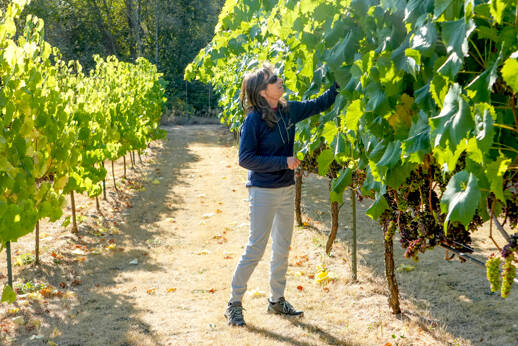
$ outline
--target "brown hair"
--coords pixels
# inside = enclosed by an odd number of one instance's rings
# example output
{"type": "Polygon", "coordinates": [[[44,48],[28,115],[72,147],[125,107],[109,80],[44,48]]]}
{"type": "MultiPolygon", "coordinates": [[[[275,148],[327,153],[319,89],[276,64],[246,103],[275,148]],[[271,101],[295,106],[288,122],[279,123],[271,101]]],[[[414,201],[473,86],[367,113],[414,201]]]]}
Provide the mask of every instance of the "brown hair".
{"type": "MultiPolygon", "coordinates": [[[[240,98],[242,107],[246,114],[255,111],[259,112],[269,128],[273,128],[278,121],[277,117],[274,110],[270,106],[264,97],[260,95],[260,91],[264,90],[267,86],[267,81],[275,74],[271,66],[265,63],[262,68],[260,68],[246,74],[243,80],[240,98]]],[[[283,97],[279,101],[279,109],[283,112],[287,110],[287,102],[283,97]]]]}

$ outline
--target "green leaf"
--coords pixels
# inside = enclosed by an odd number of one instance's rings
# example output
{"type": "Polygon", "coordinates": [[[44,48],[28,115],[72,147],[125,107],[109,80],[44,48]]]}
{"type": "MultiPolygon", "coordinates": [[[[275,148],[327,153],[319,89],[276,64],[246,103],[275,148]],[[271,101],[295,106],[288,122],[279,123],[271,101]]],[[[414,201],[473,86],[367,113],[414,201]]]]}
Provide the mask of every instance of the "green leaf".
{"type": "Polygon", "coordinates": [[[441,23],[442,30],[441,32],[443,41],[446,47],[447,52],[449,55],[446,61],[438,70],[438,72],[452,79],[457,75],[469,50],[468,39],[475,28],[473,20],[466,22],[464,18],[462,18],[456,21],[452,21],[441,23]]]}
{"type": "Polygon", "coordinates": [[[431,119],[434,131],[432,137],[435,137],[434,146],[444,146],[447,142],[452,152],[462,139],[466,138],[469,133],[473,130],[475,124],[474,123],[469,106],[462,94],[462,90],[460,85],[454,84],[450,89],[444,101],[444,106],[439,115],[431,119]]]}
{"type": "Polygon", "coordinates": [[[376,195],[376,199],[366,212],[366,215],[370,216],[372,219],[377,220],[385,210],[389,208],[389,206],[385,198],[382,194],[377,193],[376,195]]]}
{"type": "Polygon", "coordinates": [[[328,144],[331,144],[338,132],[338,130],[337,126],[334,121],[330,121],[326,123],[325,122],[324,128],[322,131],[322,135],[328,144]]]}
{"type": "Polygon", "coordinates": [[[331,18],[335,15],[336,11],[334,7],[330,4],[324,3],[322,3],[316,7],[313,13],[313,17],[316,21],[321,22],[331,18]]]}
{"type": "Polygon", "coordinates": [[[485,153],[489,151],[494,141],[495,130],[493,125],[496,118],[495,112],[492,106],[488,104],[483,103],[481,104],[477,104],[474,109],[475,121],[476,124],[475,129],[477,144],[481,151],[485,153]]]}
{"type": "Polygon", "coordinates": [[[361,100],[357,99],[356,99],[348,106],[345,115],[345,122],[346,128],[347,130],[351,130],[355,132],[358,132],[358,123],[364,113],[361,100]]]}
{"type": "Polygon", "coordinates": [[[424,56],[430,57],[433,55],[437,39],[437,32],[434,24],[430,23],[426,23],[426,24],[415,29],[415,33],[411,41],[411,48],[420,52],[424,56]]]}
{"type": "Polygon", "coordinates": [[[404,141],[402,146],[405,154],[411,154],[419,152],[422,154],[426,153],[430,151],[430,128],[428,124],[428,119],[426,114],[422,111],[419,112],[419,117],[412,122],[412,125],[407,139],[404,141]]]}
{"type": "Polygon", "coordinates": [[[517,51],[511,55],[511,57],[506,60],[503,67],[501,71],[504,81],[513,89],[514,93],[518,93],[518,51],[517,51]]]}
{"type": "Polygon", "coordinates": [[[444,225],[445,233],[449,222],[453,221],[457,221],[466,226],[470,223],[480,202],[481,193],[478,184],[478,178],[466,171],[462,171],[455,174],[450,180],[448,184],[441,200],[441,211],[447,214],[444,225]]]}
{"type": "Polygon", "coordinates": [[[435,0],[434,9],[434,19],[438,19],[446,10],[455,0],[435,0]]]}
{"type": "Polygon", "coordinates": [[[347,186],[350,186],[352,183],[352,171],[349,167],[341,170],[338,174],[338,177],[333,179],[330,194],[330,198],[331,202],[337,202],[342,205],[343,201],[343,194],[347,186]]]}
{"type": "Polygon", "coordinates": [[[511,160],[501,156],[496,160],[487,165],[486,174],[490,183],[490,190],[494,193],[496,198],[505,203],[505,198],[503,188],[503,175],[507,172],[508,168],[511,164],[511,160]]]}
{"type": "Polygon", "coordinates": [[[490,12],[492,16],[498,24],[501,24],[503,20],[504,11],[505,11],[507,6],[511,4],[509,0],[491,0],[490,3],[490,12]]]}
{"type": "Polygon", "coordinates": [[[326,149],[320,153],[317,159],[318,167],[318,171],[319,175],[323,176],[327,174],[329,171],[329,167],[332,162],[333,162],[334,158],[333,151],[329,149],[326,149]]]}
{"type": "Polygon", "coordinates": [[[448,93],[449,87],[448,79],[438,74],[436,74],[433,79],[430,83],[430,92],[432,96],[435,103],[441,108],[443,107],[443,103],[444,99],[448,93]]]}
{"type": "Polygon", "coordinates": [[[406,182],[406,180],[410,175],[414,167],[414,163],[407,163],[403,165],[397,165],[387,171],[385,183],[389,186],[395,189],[397,189],[406,182]]]}
{"type": "MultiPolygon", "coordinates": [[[[497,59],[489,68],[474,78],[472,82],[466,87],[467,91],[467,95],[475,102],[491,102],[491,93],[493,85],[496,81],[498,77],[497,70],[500,60],[501,59],[497,59]]],[[[516,72],[518,73],[518,69],[516,72]]]]}
{"type": "Polygon", "coordinates": [[[12,287],[7,284],[6,284],[3,289],[2,295],[1,302],[14,303],[16,300],[16,294],[12,288],[12,287]]]}
{"type": "Polygon", "coordinates": [[[391,142],[388,144],[383,155],[377,164],[378,169],[379,168],[384,167],[391,168],[395,166],[400,160],[401,152],[401,143],[398,139],[397,141],[391,142]]]}

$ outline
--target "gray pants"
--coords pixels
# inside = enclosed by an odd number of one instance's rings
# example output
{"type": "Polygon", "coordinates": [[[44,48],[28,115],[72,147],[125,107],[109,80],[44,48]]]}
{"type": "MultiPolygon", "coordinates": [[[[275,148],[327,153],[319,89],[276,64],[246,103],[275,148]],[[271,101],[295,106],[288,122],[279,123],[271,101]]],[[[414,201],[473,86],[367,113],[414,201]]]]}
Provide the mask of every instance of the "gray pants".
{"type": "Polygon", "coordinates": [[[284,296],[289,252],[293,230],[294,216],[294,185],[281,188],[269,188],[249,187],[250,213],[250,233],[247,247],[236,268],[232,281],[230,302],[241,302],[246,290],[249,278],[263,255],[271,232],[272,236],[272,256],[270,268],[270,300],[275,301],[284,296]]]}

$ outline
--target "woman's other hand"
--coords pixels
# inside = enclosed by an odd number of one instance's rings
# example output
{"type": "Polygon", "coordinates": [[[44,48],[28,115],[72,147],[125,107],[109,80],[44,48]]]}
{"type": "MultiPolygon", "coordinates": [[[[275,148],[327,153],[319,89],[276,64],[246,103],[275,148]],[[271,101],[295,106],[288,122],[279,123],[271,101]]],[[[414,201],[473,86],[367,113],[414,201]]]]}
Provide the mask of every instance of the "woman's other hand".
{"type": "Polygon", "coordinates": [[[289,157],[287,159],[288,168],[292,170],[295,170],[300,164],[300,160],[293,156],[289,157]]]}

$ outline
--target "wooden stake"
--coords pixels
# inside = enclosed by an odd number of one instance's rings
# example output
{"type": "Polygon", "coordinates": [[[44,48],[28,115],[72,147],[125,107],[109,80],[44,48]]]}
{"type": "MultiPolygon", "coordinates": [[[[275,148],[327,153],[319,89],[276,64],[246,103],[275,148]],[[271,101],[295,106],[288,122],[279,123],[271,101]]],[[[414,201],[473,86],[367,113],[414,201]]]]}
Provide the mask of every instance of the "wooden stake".
{"type": "Polygon", "coordinates": [[[115,191],[116,190],[118,191],[116,184],[115,176],[114,171],[114,161],[112,160],[111,164],[112,170],[112,174],[115,191]]]}
{"type": "Polygon", "coordinates": [[[11,252],[11,245],[9,240],[6,244],[7,263],[8,279],[8,283],[11,288],[13,288],[13,280],[12,271],[11,252]]]}
{"type": "Polygon", "coordinates": [[[123,176],[126,180],[126,158],[124,154],[123,158],[123,162],[124,172],[123,176]]]}
{"type": "Polygon", "coordinates": [[[352,268],[353,280],[357,282],[357,239],[356,216],[356,195],[354,189],[351,188],[352,215],[352,268]]]}
{"type": "Polygon", "coordinates": [[[299,167],[296,171],[295,176],[295,205],[296,221],[298,226],[302,226],[303,224],[301,216],[301,209],[302,177],[302,171],[299,167]]]}
{"type": "MultiPolygon", "coordinates": [[[[107,200],[106,185],[106,179],[103,179],[103,199],[106,200],[107,200]]],[[[102,165],[104,168],[105,166],[104,161],[103,160],[102,165]]]]}
{"type": "Polygon", "coordinates": [[[100,204],[98,196],[95,197],[96,201],[96,209],[98,214],[102,215],[100,208],[100,204]]]}
{"type": "Polygon", "coordinates": [[[75,202],[74,193],[75,192],[71,191],[70,196],[71,197],[72,213],[73,224],[72,229],[72,233],[78,233],[78,230],[76,218],[76,213],[75,202]]]}
{"type": "Polygon", "coordinates": [[[38,265],[40,264],[39,259],[39,232],[39,219],[36,224],[35,239],[35,264],[38,265]]]}
{"type": "MultiPolygon", "coordinates": [[[[390,308],[392,309],[393,314],[401,314],[399,299],[399,295],[398,286],[395,274],[394,266],[393,249],[393,239],[387,240],[384,236],[385,258],[385,269],[386,275],[389,291],[389,297],[388,299],[390,308]]],[[[384,235],[387,232],[383,232],[384,235]]],[[[383,227],[387,227],[386,225],[383,227]]]]}

